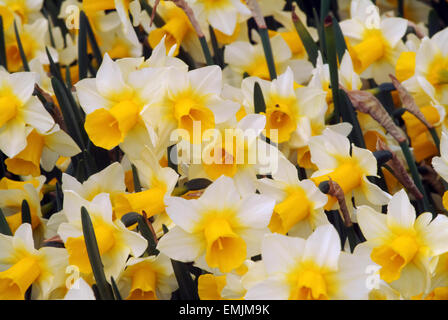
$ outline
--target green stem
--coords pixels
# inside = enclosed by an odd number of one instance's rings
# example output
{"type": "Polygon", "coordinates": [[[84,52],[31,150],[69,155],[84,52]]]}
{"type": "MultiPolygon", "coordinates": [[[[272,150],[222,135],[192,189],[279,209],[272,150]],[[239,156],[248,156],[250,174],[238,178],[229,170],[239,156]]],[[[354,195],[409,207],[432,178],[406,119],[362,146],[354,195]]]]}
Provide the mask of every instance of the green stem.
{"type": "Polygon", "coordinates": [[[267,28],[259,28],[259,32],[261,39],[264,52],[269,72],[271,80],[277,79],[277,75],[276,71],[275,66],[272,49],[269,37],[267,28]]]}
{"type": "Polygon", "coordinates": [[[407,141],[400,143],[400,146],[407,162],[414,182],[418,189],[419,189],[423,196],[423,207],[426,213],[427,212],[431,212],[431,208],[426,191],[424,187],[420,176],[413,156],[409,148],[407,141]]]}
{"type": "Polygon", "coordinates": [[[212,66],[210,65],[214,65],[214,62],[210,51],[206,40],[205,36],[201,36],[203,37],[199,37],[199,39],[201,46],[207,65],[212,66]]]}

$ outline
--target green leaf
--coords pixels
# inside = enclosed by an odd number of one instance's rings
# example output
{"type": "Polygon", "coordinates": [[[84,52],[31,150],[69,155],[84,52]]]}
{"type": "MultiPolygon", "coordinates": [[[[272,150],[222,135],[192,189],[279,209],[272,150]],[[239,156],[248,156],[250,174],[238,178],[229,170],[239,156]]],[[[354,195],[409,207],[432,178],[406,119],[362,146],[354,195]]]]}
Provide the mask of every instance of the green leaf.
{"type": "Polygon", "coordinates": [[[343,89],[339,89],[339,96],[341,109],[341,113],[343,122],[348,122],[352,124],[353,128],[349,136],[351,142],[355,144],[358,148],[366,148],[364,137],[358,119],[355,109],[351,101],[343,89]]]}
{"type": "Polygon", "coordinates": [[[201,46],[206,62],[207,65],[209,66],[214,65],[214,62],[208,46],[205,36],[201,36],[203,37],[198,37],[200,42],[201,46]]]}
{"type": "Polygon", "coordinates": [[[75,110],[73,108],[70,100],[67,94],[66,88],[58,78],[52,76],[51,80],[52,86],[55,93],[56,99],[58,100],[61,111],[63,115],[64,120],[70,135],[76,142],[83,151],[85,147],[80,128],[79,127],[83,122],[80,121],[75,114],[75,110]]]}
{"type": "Polygon", "coordinates": [[[224,60],[223,56],[222,51],[219,47],[215,32],[214,31],[213,27],[210,25],[209,26],[209,30],[212,46],[214,54],[214,60],[218,66],[219,65],[222,68],[224,68],[224,60]]]}
{"type": "Polygon", "coordinates": [[[429,14],[428,21],[429,36],[430,38],[438,32],[440,31],[441,27],[439,16],[436,10],[432,9],[429,14]]]}
{"type": "Polygon", "coordinates": [[[6,52],[5,39],[4,32],[3,19],[0,15],[0,65],[4,67],[7,71],[7,59],[6,52]]]}
{"type": "Polygon", "coordinates": [[[314,66],[316,66],[317,59],[318,57],[318,53],[319,49],[317,45],[306,28],[304,24],[297,15],[293,15],[293,22],[297,32],[304,46],[309,58],[313,65],[314,66]]]}
{"type": "Polygon", "coordinates": [[[179,286],[179,291],[181,300],[199,300],[199,296],[197,291],[197,287],[191,276],[190,269],[188,265],[179,261],[173,260],[171,259],[172,264],[175,276],[179,286]]]}
{"type": "Polygon", "coordinates": [[[135,192],[141,192],[142,190],[142,189],[138,173],[137,168],[133,164],[131,165],[133,178],[134,188],[135,192]]]}
{"type": "Polygon", "coordinates": [[[13,235],[8,224],[6,219],[0,207],[0,233],[11,236],[13,235]]]}
{"type": "MultiPolygon", "coordinates": [[[[87,49],[87,26],[85,20],[80,18],[80,27],[78,31],[78,56],[79,76],[79,80],[81,80],[87,78],[89,61],[87,49]]],[[[81,14],[82,16],[82,12],[81,10],[81,14]]]]}
{"type": "Polygon", "coordinates": [[[347,49],[347,47],[343,33],[338,22],[334,16],[333,15],[332,20],[334,30],[336,46],[336,50],[338,55],[339,62],[341,62],[345,53],[347,49]]]}
{"type": "Polygon", "coordinates": [[[56,64],[55,63],[48,49],[48,47],[45,47],[46,52],[50,65],[50,71],[51,75],[57,78],[62,82],[63,80],[62,75],[60,71],[60,67],[56,64]]]}
{"type": "Polygon", "coordinates": [[[273,80],[277,78],[276,70],[275,65],[272,49],[269,37],[267,28],[259,28],[258,30],[261,40],[269,72],[271,80],[273,80]]]}
{"type": "Polygon", "coordinates": [[[328,14],[329,14],[330,10],[330,0],[321,0],[320,5],[320,21],[324,21],[328,14]]]}
{"type": "Polygon", "coordinates": [[[262,90],[258,82],[255,82],[254,87],[254,105],[255,113],[259,114],[260,113],[265,113],[266,111],[266,106],[262,90]]]}
{"type": "Polygon", "coordinates": [[[123,300],[116,283],[113,277],[111,277],[111,282],[113,293],[115,297],[116,300],[123,300]]]}
{"type": "Polygon", "coordinates": [[[93,54],[98,64],[98,68],[102,63],[102,54],[100,50],[99,46],[97,42],[93,31],[89,21],[84,12],[82,11],[81,10],[80,17],[80,21],[84,21],[83,23],[85,24],[88,38],[90,44],[93,52],[93,54]]]}
{"type": "Polygon", "coordinates": [[[138,228],[143,237],[147,240],[148,243],[147,250],[148,255],[158,255],[159,253],[160,252],[156,249],[157,245],[154,236],[149,227],[145,221],[146,218],[141,215],[139,215],[138,220],[138,228]]]}
{"type": "Polygon", "coordinates": [[[31,224],[32,220],[31,219],[31,214],[29,205],[27,201],[28,200],[23,200],[21,206],[22,223],[27,223],[31,224]]]}
{"type": "Polygon", "coordinates": [[[23,47],[21,42],[19,33],[17,27],[16,21],[14,21],[14,29],[17,43],[19,51],[23,65],[24,71],[25,71],[29,72],[30,70],[26,56],[24,52],[23,47]]]}
{"type": "Polygon", "coordinates": [[[104,269],[101,259],[96,238],[94,230],[90,216],[86,208],[82,206],[81,211],[81,216],[82,228],[89,260],[92,268],[93,273],[98,289],[100,296],[101,300],[114,300],[113,294],[105,276],[104,269]]]}
{"type": "Polygon", "coordinates": [[[71,75],[70,70],[70,66],[65,66],[66,81],[66,85],[69,90],[72,86],[71,75]]]}

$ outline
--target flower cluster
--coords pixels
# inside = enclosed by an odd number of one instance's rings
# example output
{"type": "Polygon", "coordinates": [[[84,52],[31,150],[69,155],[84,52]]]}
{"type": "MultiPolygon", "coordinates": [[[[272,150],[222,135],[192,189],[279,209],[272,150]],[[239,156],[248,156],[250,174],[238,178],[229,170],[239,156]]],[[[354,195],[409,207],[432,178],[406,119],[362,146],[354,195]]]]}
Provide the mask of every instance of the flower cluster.
{"type": "Polygon", "coordinates": [[[448,20],[437,12],[448,12],[448,1],[433,1],[434,11],[426,1],[321,1],[322,7],[301,1],[267,0],[57,0],[0,0],[0,299],[124,299],[135,300],[178,299],[227,300],[276,299],[304,300],[349,299],[448,299],[448,20]]]}

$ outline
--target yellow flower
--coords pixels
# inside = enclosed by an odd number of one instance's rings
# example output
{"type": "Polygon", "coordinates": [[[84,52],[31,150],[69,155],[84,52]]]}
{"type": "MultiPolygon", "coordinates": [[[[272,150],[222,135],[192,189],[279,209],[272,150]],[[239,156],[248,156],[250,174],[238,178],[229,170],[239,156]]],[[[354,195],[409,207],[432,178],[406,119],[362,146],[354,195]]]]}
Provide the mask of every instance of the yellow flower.
{"type": "Polygon", "coordinates": [[[173,270],[170,259],[162,254],[157,255],[159,256],[151,256],[143,258],[131,258],[128,260],[126,269],[122,274],[118,283],[118,287],[123,288],[123,292],[129,292],[126,298],[128,300],[169,300],[171,297],[171,293],[176,290],[178,286],[173,270]]]}
{"type": "Polygon", "coordinates": [[[105,275],[109,280],[112,275],[116,280],[124,268],[127,260],[130,254],[137,257],[143,253],[147,246],[147,242],[140,234],[128,230],[119,219],[112,221],[112,207],[108,194],[100,194],[94,198],[90,203],[72,191],[68,191],[64,193],[64,206],[63,213],[67,221],[60,224],[57,232],[64,242],[66,248],[69,256],[69,263],[78,267],[81,274],[87,277],[91,275],[92,271],[82,231],[81,218],[81,207],[85,207],[89,213],[91,218],[97,241],[99,250],[104,266],[105,275]]]}
{"type": "Polygon", "coordinates": [[[367,276],[364,271],[369,262],[364,255],[356,251],[352,255],[341,251],[339,235],[331,224],[326,224],[318,227],[307,240],[301,238],[289,237],[277,234],[266,234],[262,245],[262,255],[267,275],[267,279],[251,287],[246,295],[247,300],[273,299],[290,300],[367,299],[368,290],[365,284],[367,276]]]}
{"type": "Polygon", "coordinates": [[[1,253],[0,262],[2,266],[2,270],[0,273],[0,300],[24,300],[27,289],[32,285],[32,295],[38,299],[47,299],[52,290],[57,288],[63,284],[65,280],[65,268],[67,265],[67,252],[63,249],[47,247],[35,250],[32,230],[30,224],[22,224],[16,231],[14,236],[10,236],[0,235],[0,241],[1,253]]]}
{"type": "MultiPolygon", "coordinates": [[[[311,138],[310,147],[311,155],[311,159],[317,166],[320,169],[312,174],[311,180],[315,182],[318,187],[320,183],[331,179],[338,183],[344,192],[349,210],[353,209],[352,198],[353,194],[357,205],[371,203],[369,204],[380,205],[386,204],[390,197],[389,195],[367,179],[368,176],[377,176],[377,163],[375,158],[369,150],[364,149],[353,146],[350,154],[350,143],[348,138],[328,128],[324,130],[323,135],[311,138]]],[[[330,210],[337,204],[337,200],[330,196],[325,209],[330,210]]]]}
{"type": "Polygon", "coordinates": [[[265,233],[274,205],[274,201],[264,196],[253,194],[241,198],[240,194],[236,191],[235,185],[231,178],[222,176],[207,188],[201,197],[196,200],[190,200],[174,197],[167,199],[167,213],[177,226],[161,238],[158,244],[159,250],[173,259],[186,262],[193,261],[207,270],[216,268],[223,272],[229,272],[240,267],[246,259],[258,253],[260,237],[265,233]]]}
{"type": "Polygon", "coordinates": [[[366,206],[359,207],[357,212],[358,222],[363,233],[367,240],[366,246],[372,248],[371,259],[381,267],[380,272],[381,279],[389,283],[407,297],[422,293],[427,284],[427,276],[430,269],[430,259],[448,251],[446,230],[448,226],[448,218],[439,214],[434,220],[431,213],[423,213],[416,219],[415,209],[411,204],[405,191],[401,190],[393,196],[388,205],[388,212],[386,216],[366,206]],[[408,287],[409,281],[412,281],[412,288],[408,287]]]}

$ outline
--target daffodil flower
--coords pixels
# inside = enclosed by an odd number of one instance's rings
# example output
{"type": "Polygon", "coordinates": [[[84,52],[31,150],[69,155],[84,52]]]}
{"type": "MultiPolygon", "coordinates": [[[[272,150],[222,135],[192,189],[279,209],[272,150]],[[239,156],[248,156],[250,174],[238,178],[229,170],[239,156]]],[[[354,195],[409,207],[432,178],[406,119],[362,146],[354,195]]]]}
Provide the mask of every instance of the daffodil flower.
{"type": "Polygon", "coordinates": [[[157,82],[156,69],[148,68],[140,70],[132,69],[129,67],[136,67],[131,64],[126,64],[126,61],[119,62],[115,62],[106,54],[95,79],[83,79],[75,85],[80,103],[86,114],[85,128],[90,138],[95,145],[107,149],[111,149],[121,144],[126,144],[125,138],[131,135],[144,135],[148,134],[141,118],[141,113],[154,93],[146,89],[148,82],[157,82]]]}
{"type": "Polygon", "coordinates": [[[430,40],[427,36],[422,40],[421,45],[416,54],[414,62],[415,64],[415,71],[414,75],[403,83],[407,90],[411,92],[416,98],[418,104],[427,103],[433,101],[437,101],[444,105],[448,104],[448,49],[446,49],[446,42],[448,38],[448,29],[444,29],[436,34],[430,40]]]}
{"type": "MultiPolygon", "coordinates": [[[[235,41],[225,47],[224,56],[224,60],[228,65],[231,70],[242,78],[244,73],[246,73],[251,76],[258,77],[266,80],[270,80],[269,72],[261,41],[254,45],[253,45],[245,41],[235,41]]],[[[278,72],[283,72],[286,67],[282,67],[291,59],[291,51],[288,45],[279,34],[270,39],[275,65],[278,72]]]]}
{"type": "MultiPolygon", "coordinates": [[[[308,59],[308,55],[304,46],[296,29],[292,20],[292,16],[290,12],[278,10],[273,13],[275,20],[282,24],[284,28],[279,28],[277,31],[269,30],[270,37],[280,34],[285,41],[288,45],[291,51],[293,59],[308,59]]],[[[317,30],[314,28],[306,27],[311,36],[315,40],[319,39],[318,38],[317,30]]],[[[300,9],[296,9],[295,12],[299,17],[301,21],[306,21],[306,15],[300,9]]]]}
{"type": "Polygon", "coordinates": [[[365,268],[370,261],[360,253],[349,254],[341,251],[339,235],[331,224],[318,227],[308,239],[290,237],[277,234],[270,234],[265,236],[262,247],[262,256],[266,271],[268,276],[266,280],[251,287],[246,295],[246,300],[265,300],[270,299],[289,300],[301,300],[354,299],[358,300],[367,299],[368,290],[366,284],[366,277],[365,268]]]}
{"type": "Polygon", "coordinates": [[[322,207],[327,203],[328,199],[316,186],[311,180],[299,181],[296,167],[288,160],[284,157],[280,157],[277,171],[272,173],[273,180],[265,178],[259,180],[258,188],[262,194],[270,197],[276,199],[276,205],[269,226],[270,230],[277,233],[308,237],[318,225],[329,224],[322,207]]]}
{"type": "MultiPolygon", "coordinates": [[[[377,162],[371,151],[357,147],[352,145],[350,153],[350,143],[348,138],[328,128],[326,128],[322,135],[311,138],[310,143],[311,161],[315,163],[319,170],[313,173],[311,180],[315,182],[318,187],[322,181],[332,180],[339,184],[345,195],[347,205],[350,211],[353,207],[352,202],[352,194],[354,197],[356,206],[363,204],[371,204],[379,206],[386,204],[390,198],[390,195],[368,180],[367,176],[377,176],[377,162]]],[[[337,203],[336,199],[330,196],[328,202],[325,207],[326,210],[331,210],[337,203]]]]}
{"type": "Polygon", "coordinates": [[[263,174],[270,173],[273,169],[273,162],[277,160],[278,150],[261,139],[259,137],[265,126],[266,120],[265,115],[255,114],[249,114],[236,123],[225,122],[218,134],[208,143],[204,143],[203,149],[201,155],[200,164],[191,163],[188,167],[188,175],[190,179],[199,178],[208,178],[212,180],[216,180],[223,175],[233,178],[236,183],[238,189],[241,194],[247,194],[254,193],[256,189],[257,174],[263,174]]]}
{"type": "Polygon", "coordinates": [[[183,10],[175,5],[173,2],[163,1],[157,6],[158,13],[165,22],[163,26],[151,30],[148,34],[148,42],[152,48],[155,48],[160,42],[163,37],[165,37],[165,42],[167,53],[175,44],[176,46],[173,56],[177,56],[181,47],[184,47],[189,53],[193,47],[198,47],[198,40],[194,29],[190,22],[188,17],[183,10]]]}
{"type": "MultiPolygon", "coordinates": [[[[23,23],[28,23],[42,17],[42,13],[40,12],[42,8],[43,4],[43,0],[1,0],[0,5],[2,11],[4,10],[3,8],[7,9],[11,15],[18,15],[23,23]]],[[[7,23],[4,26],[7,30],[11,24],[7,23]]],[[[2,12],[2,18],[4,15],[2,12]]],[[[8,19],[13,19],[12,17],[8,19]]]]}
{"type": "Polygon", "coordinates": [[[431,283],[428,289],[416,296],[411,297],[416,300],[418,299],[431,300],[448,300],[448,253],[444,253],[438,257],[434,272],[431,275],[431,283]]]}
{"type": "Polygon", "coordinates": [[[262,261],[255,262],[247,259],[241,267],[230,273],[222,274],[204,274],[198,277],[198,293],[201,300],[242,300],[249,289],[256,284],[262,281],[267,277],[264,266],[262,261]]]}
{"type": "Polygon", "coordinates": [[[226,121],[235,115],[239,107],[235,102],[223,99],[220,95],[222,90],[222,70],[217,66],[208,66],[187,72],[184,72],[178,68],[171,67],[167,69],[164,93],[158,101],[152,103],[145,109],[144,116],[145,120],[149,127],[155,128],[170,125],[172,129],[176,128],[184,130],[188,133],[190,142],[195,143],[200,143],[203,139],[202,134],[208,129],[214,129],[215,125],[226,121]],[[195,129],[195,125],[198,125],[198,130],[195,129]]]}
{"type": "Polygon", "coordinates": [[[295,88],[293,71],[289,68],[285,72],[272,82],[252,77],[244,79],[242,85],[242,90],[250,109],[254,110],[253,93],[255,82],[258,82],[262,90],[266,105],[266,120],[265,135],[276,143],[282,143],[287,142],[293,147],[297,148],[306,146],[308,143],[313,131],[313,126],[317,126],[317,123],[321,123],[326,111],[327,107],[325,100],[325,92],[315,87],[303,87],[295,88]],[[278,137],[272,136],[271,130],[275,130],[278,137]]]}
{"type": "Polygon", "coordinates": [[[439,157],[434,157],[432,160],[432,165],[438,174],[446,181],[448,181],[448,135],[446,132],[442,132],[441,142],[440,147],[440,152],[441,156],[439,157]]]}
{"type": "MultiPolygon", "coordinates": [[[[36,59],[43,64],[49,64],[48,56],[47,56],[45,48],[47,47],[53,60],[57,63],[58,57],[57,51],[49,45],[51,44],[46,42],[46,35],[48,31],[48,21],[44,18],[40,18],[30,24],[18,24],[18,30],[24,53],[28,62],[36,59]]],[[[22,70],[22,60],[15,35],[14,28],[12,27],[5,31],[5,41],[8,70],[11,72],[16,72],[22,70]]]]}
{"type": "Polygon", "coordinates": [[[261,239],[266,232],[274,205],[274,200],[264,196],[254,194],[241,198],[232,179],[222,176],[207,188],[199,199],[190,200],[174,197],[167,199],[167,213],[174,222],[176,226],[160,239],[158,246],[159,250],[173,259],[186,262],[194,261],[209,269],[217,268],[222,272],[229,272],[241,266],[246,259],[259,253],[261,239]]]}
{"type": "Polygon", "coordinates": [[[23,200],[27,200],[30,210],[32,227],[35,229],[39,227],[43,227],[40,201],[43,195],[41,193],[41,189],[45,180],[45,176],[40,176],[40,177],[21,182],[11,180],[6,177],[0,180],[0,207],[5,215],[6,220],[12,232],[15,233],[22,223],[22,204],[23,200]]]}
{"type": "Polygon", "coordinates": [[[26,291],[32,286],[32,298],[37,299],[47,299],[52,290],[57,288],[64,284],[65,280],[65,268],[67,265],[67,254],[65,249],[46,247],[35,250],[32,229],[29,224],[22,224],[16,231],[14,236],[7,236],[0,233],[0,262],[1,266],[0,279],[0,300],[24,300],[26,291]]]}
{"type": "Polygon", "coordinates": [[[178,174],[171,168],[167,167],[163,167],[159,164],[159,160],[151,149],[146,148],[142,153],[138,159],[130,159],[135,164],[143,191],[134,193],[122,193],[114,197],[114,205],[115,213],[118,218],[127,213],[132,211],[142,213],[144,210],[149,217],[164,212],[166,199],[170,196],[178,180],[178,174]]]}
{"type": "Polygon", "coordinates": [[[213,28],[218,30],[224,34],[229,36],[233,34],[237,24],[237,20],[239,15],[250,17],[251,13],[249,9],[239,0],[222,0],[218,1],[208,0],[187,0],[199,21],[207,21],[213,28]]]}
{"type": "MultiPolygon", "coordinates": [[[[128,230],[119,219],[112,221],[112,206],[108,194],[100,194],[94,198],[90,203],[72,191],[68,191],[64,193],[64,214],[68,222],[62,223],[58,229],[58,234],[63,240],[69,256],[68,259],[70,264],[78,267],[81,274],[87,277],[92,276],[92,271],[82,231],[81,218],[81,207],[85,207],[89,213],[91,218],[100,254],[104,267],[104,271],[107,279],[113,276],[116,280],[124,268],[129,255],[138,257],[143,253],[147,246],[147,242],[140,234],[128,230]]],[[[88,277],[84,279],[88,282],[88,277]]]]}
{"type": "Polygon", "coordinates": [[[119,287],[128,300],[169,300],[171,297],[171,293],[177,289],[178,285],[174,273],[170,259],[162,254],[157,255],[159,256],[151,256],[143,258],[135,258],[131,257],[126,264],[126,269],[122,274],[118,283],[119,287]]]}
{"type": "Polygon", "coordinates": [[[415,209],[411,204],[405,191],[401,190],[393,196],[388,205],[387,215],[382,214],[367,206],[360,206],[357,213],[359,226],[367,240],[366,245],[371,248],[371,259],[381,267],[380,272],[381,278],[398,290],[405,296],[409,297],[423,292],[428,284],[429,267],[431,259],[448,251],[448,218],[440,214],[434,220],[431,213],[424,213],[416,218],[415,209]]]}
{"type": "Polygon", "coordinates": [[[52,171],[59,156],[70,157],[82,152],[70,136],[59,128],[60,127],[56,124],[53,129],[45,134],[39,134],[37,130],[34,130],[29,133],[27,137],[27,146],[18,154],[12,158],[4,160],[8,170],[12,173],[25,176],[29,175],[36,176],[40,176],[40,164],[44,170],[48,172],[52,171]]]}
{"type": "Polygon", "coordinates": [[[407,29],[407,20],[400,18],[388,18],[382,19],[379,15],[378,8],[369,0],[355,0],[351,2],[351,19],[342,21],[340,25],[344,35],[349,39],[349,49],[356,71],[364,78],[372,78],[379,83],[386,82],[389,80],[388,75],[393,74],[397,59],[405,47],[401,39],[405,34],[407,29]]]}
{"type": "Polygon", "coordinates": [[[36,80],[36,73],[22,72],[11,74],[4,71],[0,71],[0,150],[11,158],[20,153],[27,146],[27,137],[34,127],[39,133],[44,134],[54,127],[55,122],[36,97],[32,96],[36,80]]]}

